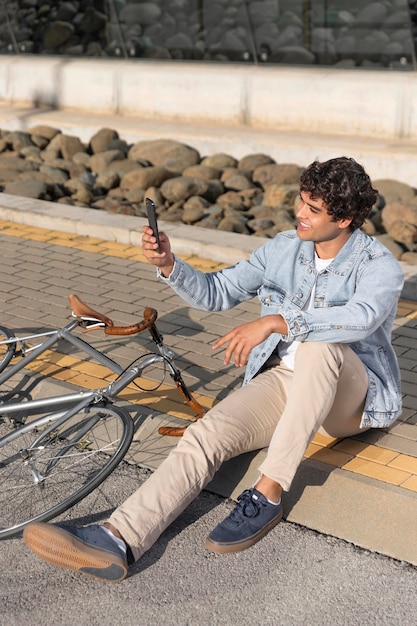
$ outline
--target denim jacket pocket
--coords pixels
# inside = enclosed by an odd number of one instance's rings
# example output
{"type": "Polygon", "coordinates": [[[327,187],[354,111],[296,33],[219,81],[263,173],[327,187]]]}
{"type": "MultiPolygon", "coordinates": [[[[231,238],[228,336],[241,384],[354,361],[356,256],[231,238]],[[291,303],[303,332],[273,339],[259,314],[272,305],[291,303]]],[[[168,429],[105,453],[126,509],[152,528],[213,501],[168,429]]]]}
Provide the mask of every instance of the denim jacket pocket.
{"type": "Polygon", "coordinates": [[[269,307],[282,309],[286,296],[285,292],[282,288],[271,283],[263,283],[257,292],[258,298],[263,307],[267,308],[269,307]]]}

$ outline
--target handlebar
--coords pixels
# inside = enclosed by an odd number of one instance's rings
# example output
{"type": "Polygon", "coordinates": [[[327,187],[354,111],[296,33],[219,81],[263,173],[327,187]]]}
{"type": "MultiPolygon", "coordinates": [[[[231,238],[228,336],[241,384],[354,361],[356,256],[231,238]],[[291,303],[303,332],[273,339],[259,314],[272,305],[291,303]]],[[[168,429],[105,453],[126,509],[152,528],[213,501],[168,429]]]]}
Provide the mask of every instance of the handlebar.
{"type": "MultiPolygon", "coordinates": [[[[155,324],[158,314],[154,308],[149,307],[144,310],[143,319],[139,322],[129,326],[123,327],[114,325],[113,321],[105,315],[96,311],[83,302],[76,294],[69,294],[69,301],[73,315],[87,322],[100,322],[100,327],[104,327],[104,331],[106,335],[124,335],[124,336],[136,334],[146,329],[151,329],[155,324]]],[[[98,327],[96,326],[90,328],[86,327],[84,329],[85,333],[98,327]]]]}
{"type": "MultiPolygon", "coordinates": [[[[90,323],[91,327],[83,326],[84,332],[90,331],[99,328],[104,328],[105,335],[134,335],[148,328],[153,339],[159,346],[163,345],[163,339],[155,324],[158,314],[154,308],[148,307],[144,310],[143,318],[139,323],[124,327],[115,326],[112,320],[108,317],[96,311],[87,305],[75,294],[70,294],[69,297],[72,313],[75,317],[80,318],[84,324],[90,323]]],[[[185,403],[191,407],[197,415],[197,419],[203,418],[205,410],[202,406],[191,394],[185,384],[179,371],[171,373],[177,388],[185,403]]],[[[162,435],[178,437],[182,436],[189,424],[185,426],[179,427],[162,426],[157,431],[162,435]]]]}

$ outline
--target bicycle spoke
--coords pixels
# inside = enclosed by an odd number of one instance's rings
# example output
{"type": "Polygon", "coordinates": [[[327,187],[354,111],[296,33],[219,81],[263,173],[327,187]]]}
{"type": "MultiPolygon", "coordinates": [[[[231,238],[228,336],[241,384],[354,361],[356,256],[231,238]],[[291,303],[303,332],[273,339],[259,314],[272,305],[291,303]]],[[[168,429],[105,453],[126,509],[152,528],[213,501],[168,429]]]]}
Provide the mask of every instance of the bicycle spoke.
{"type": "MultiPolygon", "coordinates": [[[[131,420],[118,410],[106,408],[79,413],[37,442],[37,446],[31,449],[31,445],[40,434],[36,427],[36,420],[28,432],[17,431],[14,439],[0,441],[0,539],[15,534],[30,521],[37,519],[48,519],[62,512],[77,502],[99,484],[122,459],[132,438],[133,428],[131,420]]],[[[11,424],[4,422],[0,423],[0,438],[13,431],[11,424]]]]}

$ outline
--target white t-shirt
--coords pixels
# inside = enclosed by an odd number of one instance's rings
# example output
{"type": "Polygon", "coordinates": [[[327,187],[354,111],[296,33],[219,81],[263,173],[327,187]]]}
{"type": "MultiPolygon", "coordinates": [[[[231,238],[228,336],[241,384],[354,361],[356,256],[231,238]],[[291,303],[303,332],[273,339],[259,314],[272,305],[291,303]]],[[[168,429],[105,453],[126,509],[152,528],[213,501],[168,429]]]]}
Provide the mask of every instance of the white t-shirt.
{"type": "MultiPolygon", "coordinates": [[[[278,354],[288,369],[294,370],[295,354],[300,342],[294,339],[292,342],[280,342],[277,348],[278,354]]],[[[324,271],[329,264],[334,260],[332,259],[320,259],[315,252],[315,262],[316,276],[314,284],[311,291],[310,296],[302,310],[307,311],[313,309],[316,286],[317,277],[320,272],[324,271]]]]}

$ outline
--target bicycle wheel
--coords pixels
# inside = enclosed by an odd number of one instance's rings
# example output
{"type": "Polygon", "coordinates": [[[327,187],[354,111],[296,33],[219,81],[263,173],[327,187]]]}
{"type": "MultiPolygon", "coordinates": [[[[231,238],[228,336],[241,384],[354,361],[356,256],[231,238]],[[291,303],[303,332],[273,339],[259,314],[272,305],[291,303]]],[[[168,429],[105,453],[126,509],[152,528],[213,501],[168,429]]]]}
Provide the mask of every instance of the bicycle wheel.
{"type": "MultiPolygon", "coordinates": [[[[15,353],[16,345],[13,341],[12,343],[0,343],[0,373],[4,370],[11,360],[15,353]]],[[[15,334],[10,330],[6,327],[0,326],[0,342],[9,339],[15,338],[15,334]]]]}
{"type": "Polygon", "coordinates": [[[48,417],[40,418],[17,428],[6,417],[0,420],[0,540],[20,533],[27,524],[33,521],[46,521],[60,514],[78,502],[96,488],[117,466],[127,451],[133,436],[133,422],[128,414],[116,407],[87,407],[50,432],[47,421],[48,417]]]}

